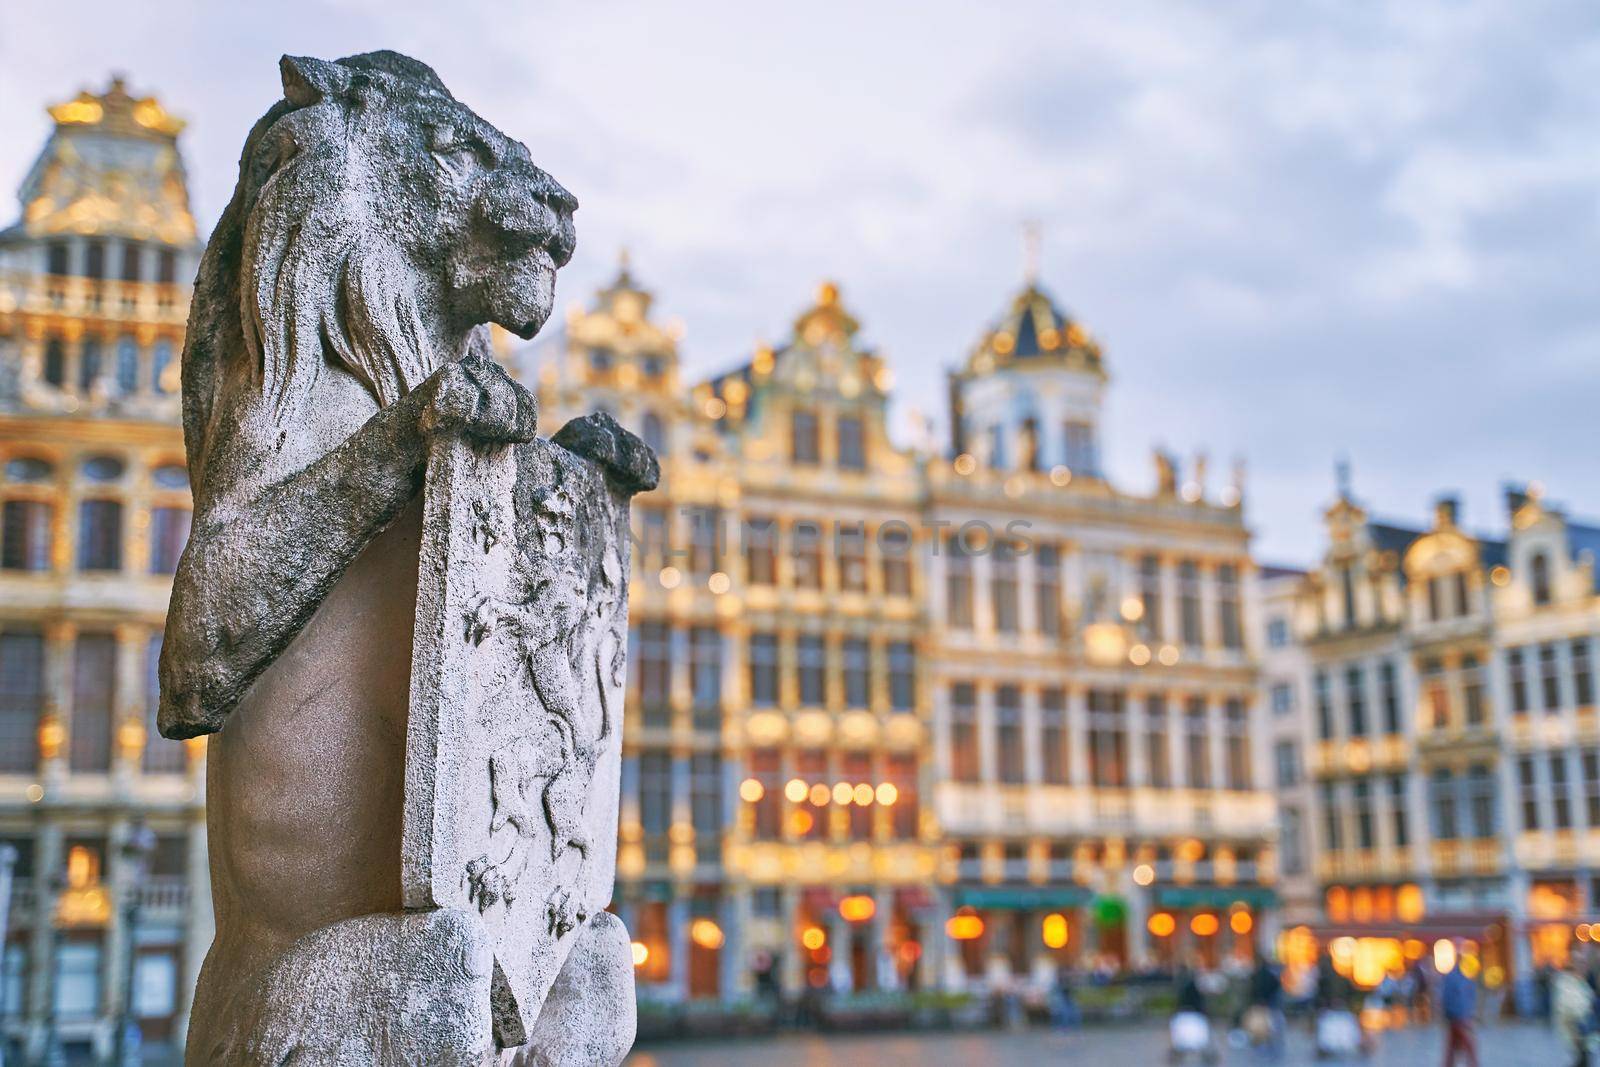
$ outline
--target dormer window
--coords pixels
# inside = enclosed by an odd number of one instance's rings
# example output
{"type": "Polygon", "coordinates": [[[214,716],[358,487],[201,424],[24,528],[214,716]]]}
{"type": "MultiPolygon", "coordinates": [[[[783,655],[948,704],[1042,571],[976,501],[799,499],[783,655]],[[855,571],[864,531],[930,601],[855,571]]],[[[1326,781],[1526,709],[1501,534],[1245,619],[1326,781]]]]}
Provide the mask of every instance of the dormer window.
{"type": "Polygon", "coordinates": [[[837,458],[838,466],[843,469],[859,471],[865,469],[866,463],[864,444],[864,429],[862,419],[857,416],[840,416],[837,421],[837,458]]]}
{"type": "Polygon", "coordinates": [[[1548,555],[1543,551],[1533,554],[1530,560],[1530,576],[1534,603],[1541,606],[1550,604],[1552,599],[1550,568],[1548,555]]]}
{"type": "Polygon", "coordinates": [[[819,432],[818,420],[815,412],[804,409],[797,409],[792,413],[791,426],[791,458],[793,462],[814,465],[820,461],[819,432]]]}

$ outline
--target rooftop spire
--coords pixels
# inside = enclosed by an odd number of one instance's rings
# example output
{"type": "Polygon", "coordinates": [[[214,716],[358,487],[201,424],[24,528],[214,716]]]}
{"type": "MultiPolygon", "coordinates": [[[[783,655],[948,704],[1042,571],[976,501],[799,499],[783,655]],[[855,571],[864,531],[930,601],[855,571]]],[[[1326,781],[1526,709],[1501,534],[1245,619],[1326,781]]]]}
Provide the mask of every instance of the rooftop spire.
{"type": "Polygon", "coordinates": [[[1040,274],[1040,264],[1042,241],[1042,225],[1038,219],[1025,219],[1022,225],[1024,256],[1024,282],[1030,286],[1037,284],[1040,274]]]}

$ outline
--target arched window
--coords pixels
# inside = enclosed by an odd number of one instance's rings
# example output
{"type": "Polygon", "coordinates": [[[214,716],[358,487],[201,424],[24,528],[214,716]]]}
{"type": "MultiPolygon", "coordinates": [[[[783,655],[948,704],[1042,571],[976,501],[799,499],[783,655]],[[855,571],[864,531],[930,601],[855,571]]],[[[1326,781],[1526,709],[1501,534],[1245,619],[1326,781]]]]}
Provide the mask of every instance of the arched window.
{"type": "MultiPolygon", "coordinates": [[[[122,568],[123,504],[119,499],[106,496],[93,496],[81,500],[79,507],[78,566],[83,571],[116,571],[122,568]]],[[[85,460],[80,469],[85,482],[98,485],[109,485],[122,479],[126,469],[124,462],[116,456],[96,455],[85,460]]]]}
{"type": "Polygon", "coordinates": [[[78,373],[78,388],[81,393],[88,393],[93,387],[101,372],[102,364],[102,347],[99,339],[90,337],[83,340],[80,350],[78,373]]]}
{"type": "Polygon", "coordinates": [[[165,372],[172,359],[172,344],[170,340],[162,339],[156,341],[152,349],[151,368],[151,386],[153,391],[158,394],[164,394],[169,391],[164,384],[165,372]]]}
{"type": "Polygon", "coordinates": [[[641,421],[641,437],[645,444],[653,450],[658,457],[663,457],[667,454],[665,433],[662,421],[659,415],[653,411],[646,411],[641,421]]]}
{"type": "Polygon", "coordinates": [[[1549,559],[1544,551],[1534,553],[1530,560],[1530,575],[1534,602],[1538,605],[1545,605],[1551,603],[1552,593],[1549,559]]]}
{"type": "Polygon", "coordinates": [[[127,395],[137,392],[139,381],[139,357],[137,344],[133,336],[125,335],[118,339],[116,347],[115,370],[117,389],[120,394],[127,395]]]}
{"type": "MultiPolygon", "coordinates": [[[[0,569],[37,572],[50,570],[54,506],[40,488],[29,488],[16,495],[10,494],[0,507],[0,569]]],[[[22,456],[7,460],[4,470],[7,486],[37,487],[45,485],[54,477],[54,468],[49,462],[35,457],[22,456]]]]}

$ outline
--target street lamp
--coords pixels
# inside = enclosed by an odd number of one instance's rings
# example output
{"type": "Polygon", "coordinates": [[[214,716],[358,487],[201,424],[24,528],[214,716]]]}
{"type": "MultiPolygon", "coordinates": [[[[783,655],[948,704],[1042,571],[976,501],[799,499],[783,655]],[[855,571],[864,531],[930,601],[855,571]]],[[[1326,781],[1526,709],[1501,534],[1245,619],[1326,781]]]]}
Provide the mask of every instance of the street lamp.
{"type": "Polygon", "coordinates": [[[136,931],[140,909],[140,892],[145,881],[150,857],[155,849],[157,841],[154,832],[140,820],[130,826],[121,848],[123,863],[122,894],[125,948],[125,962],[121,1015],[118,1021],[115,1062],[121,1067],[139,1067],[141,1060],[140,1048],[142,1040],[134,1004],[134,985],[136,970],[136,931]]]}

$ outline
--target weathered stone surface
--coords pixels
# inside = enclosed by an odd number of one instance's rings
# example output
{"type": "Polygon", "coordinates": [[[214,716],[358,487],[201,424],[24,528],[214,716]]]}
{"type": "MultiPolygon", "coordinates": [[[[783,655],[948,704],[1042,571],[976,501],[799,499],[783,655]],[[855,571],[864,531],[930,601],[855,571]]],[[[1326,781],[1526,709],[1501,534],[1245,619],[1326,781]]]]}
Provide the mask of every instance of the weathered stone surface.
{"type": "Polygon", "coordinates": [[[571,256],[575,202],[511,140],[453,99],[429,67],[382,51],[333,62],[284,58],[283,95],[247,137],[237,188],[201,263],[184,357],[184,426],[196,506],[193,531],[176,577],[162,659],[160,727],[169,738],[209,734],[208,817],[217,935],[201,971],[187,1052],[190,1064],[487,1064],[535,1034],[523,1057],[542,1064],[615,1064],[632,1041],[631,974],[621,924],[603,912],[612,880],[626,624],[627,496],[655,482],[655,457],[606,417],[581,420],[552,443],[536,438],[534,398],[488,357],[485,322],[531,337],[550,314],[555,270],[571,256]]]}

